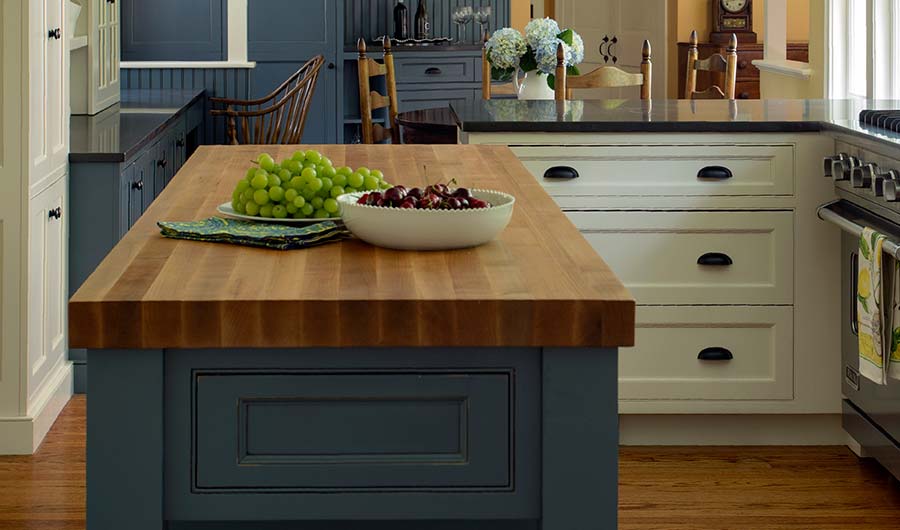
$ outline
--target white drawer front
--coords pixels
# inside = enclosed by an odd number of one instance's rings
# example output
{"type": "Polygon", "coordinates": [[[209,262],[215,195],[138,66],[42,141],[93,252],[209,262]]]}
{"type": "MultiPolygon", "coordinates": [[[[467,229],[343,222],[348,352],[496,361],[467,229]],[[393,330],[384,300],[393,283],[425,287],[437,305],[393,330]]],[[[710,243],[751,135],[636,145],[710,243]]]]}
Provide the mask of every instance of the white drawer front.
{"type": "Polygon", "coordinates": [[[793,146],[685,146],[516,147],[512,147],[515,154],[553,196],[601,196],[774,195],[789,196],[794,194],[794,171],[793,146]],[[543,178],[547,169],[556,166],[568,166],[577,170],[579,177],[574,179],[557,179],[543,178]],[[726,167],[731,173],[731,177],[723,179],[699,178],[700,170],[714,166],[726,167]]]}
{"type": "Polygon", "coordinates": [[[678,304],[793,304],[793,212],[636,212],[566,212],[569,217],[632,293],[639,304],[673,305],[678,304]],[[721,254],[733,261],[731,265],[716,265],[723,260],[721,254]]]}
{"type": "Polygon", "coordinates": [[[636,347],[619,350],[619,398],[627,400],[789,400],[793,398],[793,310],[789,307],[637,307],[636,347]],[[702,360],[698,358],[701,352],[710,348],[726,349],[734,357],[729,360],[702,360]]]}

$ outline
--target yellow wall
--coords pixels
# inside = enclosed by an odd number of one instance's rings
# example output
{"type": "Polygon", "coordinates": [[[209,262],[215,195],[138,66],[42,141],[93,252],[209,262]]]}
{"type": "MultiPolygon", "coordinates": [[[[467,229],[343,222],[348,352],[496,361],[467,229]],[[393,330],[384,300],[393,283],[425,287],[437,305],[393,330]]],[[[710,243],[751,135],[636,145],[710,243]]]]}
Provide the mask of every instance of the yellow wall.
{"type": "MultiPolygon", "coordinates": [[[[711,30],[712,18],[711,2],[717,0],[668,0],[669,18],[669,57],[668,87],[669,96],[673,98],[677,97],[677,66],[677,42],[687,42],[692,30],[696,30],[701,41],[707,40],[711,30]]],[[[788,13],[787,40],[792,41],[806,41],[810,39],[810,6],[814,5],[816,9],[821,9],[822,0],[788,0],[788,13]]],[[[753,8],[754,14],[753,26],[760,43],[764,38],[764,22],[765,0],[754,0],[753,8]]]]}
{"type": "Polygon", "coordinates": [[[531,0],[511,0],[510,9],[511,7],[511,27],[515,28],[521,31],[524,31],[524,27],[530,21],[530,12],[531,0]]]}
{"type": "MultiPolygon", "coordinates": [[[[809,45],[809,63],[812,74],[808,80],[793,78],[772,73],[762,72],[760,77],[761,89],[761,97],[769,99],[780,99],[803,98],[820,99],[825,97],[825,87],[826,83],[825,74],[826,59],[825,40],[825,9],[824,2],[814,0],[807,7],[807,25],[809,45]]],[[[794,3],[790,0],[789,6],[794,3]]]]}

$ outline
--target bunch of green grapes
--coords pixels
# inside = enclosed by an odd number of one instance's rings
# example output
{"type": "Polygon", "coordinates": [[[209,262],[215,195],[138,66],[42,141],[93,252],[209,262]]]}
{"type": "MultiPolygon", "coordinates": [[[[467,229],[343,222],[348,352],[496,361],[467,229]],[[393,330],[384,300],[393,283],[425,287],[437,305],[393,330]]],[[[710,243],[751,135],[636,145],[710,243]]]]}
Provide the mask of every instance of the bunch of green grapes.
{"type": "Polygon", "coordinates": [[[259,155],[257,162],[237,184],[232,195],[232,206],[235,212],[246,215],[282,219],[290,217],[297,219],[340,217],[340,208],[336,198],[342,194],[360,191],[372,191],[391,188],[381,171],[362,167],[355,170],[347,166],[335,168],[331,160],[316,150],[295,151],[291,158],[278,163],[267,153],[259,155]]]}

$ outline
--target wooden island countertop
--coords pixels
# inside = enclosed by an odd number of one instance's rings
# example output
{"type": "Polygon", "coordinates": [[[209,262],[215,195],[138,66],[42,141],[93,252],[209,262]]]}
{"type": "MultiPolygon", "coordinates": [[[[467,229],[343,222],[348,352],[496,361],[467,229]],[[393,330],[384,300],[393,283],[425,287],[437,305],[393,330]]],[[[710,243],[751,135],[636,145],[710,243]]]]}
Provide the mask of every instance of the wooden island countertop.
{"type": "Polygon", "coordinates": [[[357,146],[304,146],[322,151],[338,166],[381,168],[390,182],[409,186],[456,179],[459,185],[501,190],[517,198],[513,220],[496,241],[473,249],[432,252],[397,251],[377,248],[354,239],[303,250],[283,251],[162,238],[155,222],[203,219],[216,215],[216,206],[229,199],[234,185],[261,151],[269,152],[278,160],[289,157],[297,146],[202,146],[129,232],[74,295],[69,304],[69,346],[97,349],[132,348],[170,348],[410,346],[494,346],[613,347],[633,345],[635,306],[632,296],[539,184],[505,146],[357,146]]]}

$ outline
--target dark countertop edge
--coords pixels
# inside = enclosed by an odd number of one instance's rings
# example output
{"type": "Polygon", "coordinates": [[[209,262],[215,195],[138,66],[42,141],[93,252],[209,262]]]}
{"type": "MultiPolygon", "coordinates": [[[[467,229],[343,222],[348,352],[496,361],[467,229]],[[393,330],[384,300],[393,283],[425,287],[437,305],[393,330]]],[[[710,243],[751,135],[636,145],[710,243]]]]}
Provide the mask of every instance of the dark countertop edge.
{"type": "Polygon", "coordinates": [[[571,122],[493,122],[489,123],[479,122],[461,123],[460,127],[463,132],[492,133],[658,133],[678,132],[693,133],[716,132],[753,132],[774,133],[819,132],[825,129],[822,122],[773,121],[765,122],[699,122],[600,122],[575,124],[571,122]]]}
{"type": "MultiPolygon", "coordinates": [[[[69,163],[120,163],[129,161],[142,149],[158,137],[165,129],[169,127],[180,117],[185,113],[188,108],[204,97],[207,89],[203,89],[198,89],[195,95],[191,99],[175,112],[170,115],[166,120],[127,149],[122,152],[98,153],[69,153],[69,163]]],[[[128,108],[123,111],[127,113],[128,108]]]]}

